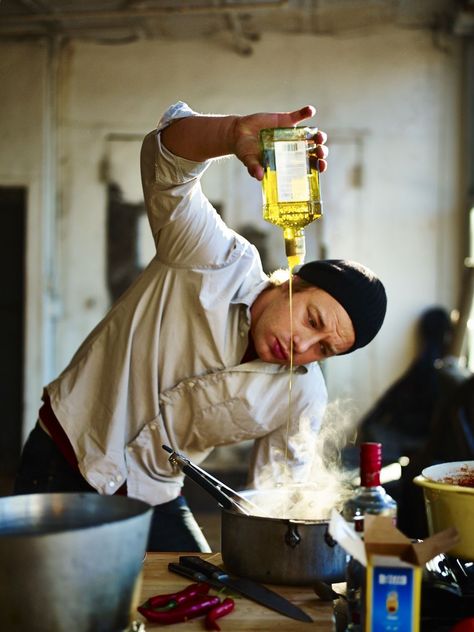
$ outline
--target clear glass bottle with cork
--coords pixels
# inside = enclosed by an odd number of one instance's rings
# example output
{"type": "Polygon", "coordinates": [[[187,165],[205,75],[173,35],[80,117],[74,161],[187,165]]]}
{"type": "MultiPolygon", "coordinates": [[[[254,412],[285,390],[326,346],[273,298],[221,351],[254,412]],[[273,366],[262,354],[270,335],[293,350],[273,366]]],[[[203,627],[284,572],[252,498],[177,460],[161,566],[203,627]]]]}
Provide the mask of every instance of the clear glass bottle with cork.
{"type": "Polygon", "coordinates": [[[316,155],[316,138],[317,128],[313,127],[265,128],[260,133],[264,174],[262,185],[263,195],[263,216],[265,220],[282,228],[285,242],[285,250],[290,269],[295,265],[303,263],[305,256],[305,241],[304,228],[322,215],[322,206],[318,165],[318,159],[316,155]]]}
{"type": "MultiPolygon", "coordinates": [[[[397,514],[397,503],[385,490],[381,484],[380,479],[382,464],[382,445],[378,443],[367,442],[360,445],[360,485],[355,489],[353,495],[343,504],[342,515],[346,521],[352,523],[356,531],[363,532],[364,528],[364,518],[365,514],[392,516],[395,525],[397,514]]],[[[347,631],[358,632],[362,629],[362,592],[364,580],[364,568],[356,559],[348,558],[346,574],[346,593],[348,609],[348,622],[347,631]]]]}

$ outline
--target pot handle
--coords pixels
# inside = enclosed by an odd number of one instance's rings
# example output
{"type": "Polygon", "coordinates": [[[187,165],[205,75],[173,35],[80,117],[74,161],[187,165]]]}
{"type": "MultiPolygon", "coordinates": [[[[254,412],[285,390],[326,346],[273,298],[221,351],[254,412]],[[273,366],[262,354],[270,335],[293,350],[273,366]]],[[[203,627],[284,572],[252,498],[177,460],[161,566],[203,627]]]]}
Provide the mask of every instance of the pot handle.
{"type": "Polygon", "coordinates": [[[326,543],[330,548],[334,548],[337,544],[337,541],[333,539],[331,535],[330,534],[328,529],[326,529],[326,531],[324,535],[324,540],[326,543]]]}
{"type": "Polygon", "coordinates": [[[301,541],[301,537],[298,532],[297,525],[289,522],[287,531],[284,539],[286,544],[291,548],[295,548],[301,541]]]}

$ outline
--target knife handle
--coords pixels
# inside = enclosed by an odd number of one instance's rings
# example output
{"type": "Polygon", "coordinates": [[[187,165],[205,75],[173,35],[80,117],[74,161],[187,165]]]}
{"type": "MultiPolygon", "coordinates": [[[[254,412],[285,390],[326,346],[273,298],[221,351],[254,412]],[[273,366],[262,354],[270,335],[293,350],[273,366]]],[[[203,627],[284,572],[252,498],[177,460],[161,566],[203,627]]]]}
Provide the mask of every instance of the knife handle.
{"type": "Polygon", "coordinates": [[[227,576],[227,573],[217,566],[216,566],[209,562],[204,560],[198,556],[180,556],[179,560],[180,564],[185,566],[194,570],[202,573],[209,577],[221,578],[227,576]]]}
{"type": "Polygon", "coordinates": [[[192,579],[198,582],[206,582],[209,578],[204,574],[198,571],[192,569],[181,564],[169,563],[168,566],[168,570],[175,573],[187,578],[192,579]]]}

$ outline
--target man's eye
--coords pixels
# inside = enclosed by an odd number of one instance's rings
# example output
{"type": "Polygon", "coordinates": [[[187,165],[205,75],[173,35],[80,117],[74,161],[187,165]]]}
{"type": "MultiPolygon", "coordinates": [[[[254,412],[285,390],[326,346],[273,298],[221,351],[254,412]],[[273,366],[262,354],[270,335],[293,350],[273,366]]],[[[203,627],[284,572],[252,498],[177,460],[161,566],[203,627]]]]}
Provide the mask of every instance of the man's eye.
{"type": "Polygon", "coordinates": [[[323,344],[320,344],[320,349],[324,357],[325,355],[325,358],[328,354],[328,350],[327,347],[323,344]]]}
{"type": "Polygon", "coordinates": [[[309,325],[313,328],[317,328],[317,324],[315,320],[310,316],[308,319],[309,325]]]}

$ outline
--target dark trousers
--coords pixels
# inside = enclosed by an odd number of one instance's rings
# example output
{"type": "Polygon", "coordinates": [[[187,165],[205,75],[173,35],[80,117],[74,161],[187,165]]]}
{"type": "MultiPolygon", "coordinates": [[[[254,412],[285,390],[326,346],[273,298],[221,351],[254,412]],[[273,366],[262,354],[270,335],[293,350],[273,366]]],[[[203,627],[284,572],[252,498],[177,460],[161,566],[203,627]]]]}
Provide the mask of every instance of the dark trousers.
{"type": "MultiPolygon", "coordinates": [[[[30,434],[25,444],[14,486],[14,494],[81,492],[98,493],[80,474],[71,467],[48,434],[37,424],[30,434]]],[[[173,500],[154,507],[147,548],[148,551],[209,552],[210,548],[184,498],[181,496],[173,500]]]]}

